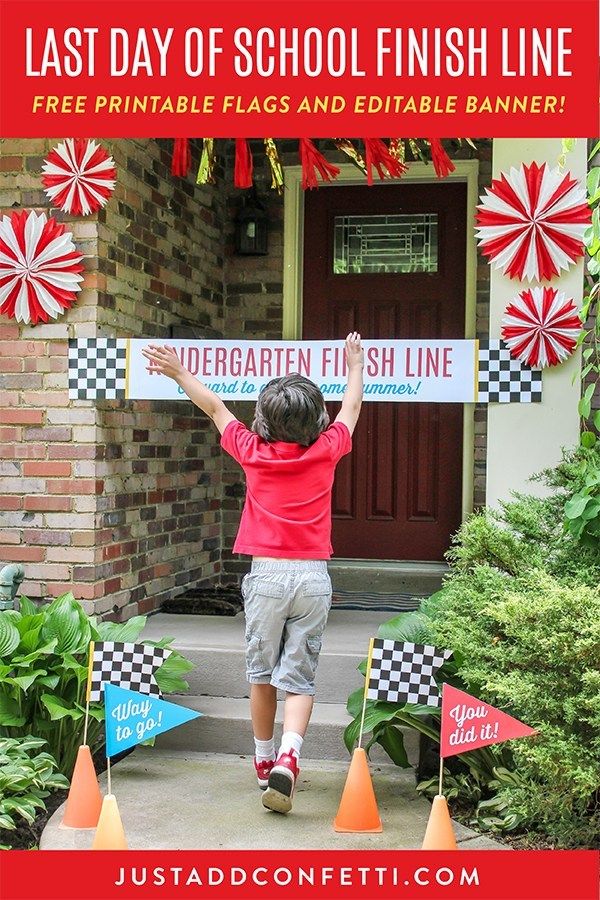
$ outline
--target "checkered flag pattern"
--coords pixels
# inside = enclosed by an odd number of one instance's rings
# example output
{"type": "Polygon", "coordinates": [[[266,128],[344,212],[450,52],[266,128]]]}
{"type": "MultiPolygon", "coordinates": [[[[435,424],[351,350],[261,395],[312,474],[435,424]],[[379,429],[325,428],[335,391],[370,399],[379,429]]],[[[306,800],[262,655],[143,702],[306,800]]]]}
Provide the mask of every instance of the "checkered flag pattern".
{"type": "Polygon", "coordinates": [[[115,642],[98,642],[93,645],[89,701],[101,701],[104,684],[108,682],[119,687],[158,697],[162,696],[153,674],[173,651],[142,644],[115,642]]]}
{"type": "Polygon", "coordinates": [[[489,403],[523,403],[542,402],[542,374],[541,370],[531,368],[512,356],[506,344],[500,340],[479,341],[478,402],[489,403]]]}
{"type": "Polygon", "coordinates": [[[434,678],[435,673],[452,654],[452,650],[439,650],[433,646],[375,638],[373,642],[367,694],[368,699],[399,703],[417,704],[437,707],[441,706],[441,696],[434,678]]]}
{"type": "Polygon", "coordinates": [[[126,389],[126,339],[110,338],[83,338],[69,341],[69,398],[86,400],[105,399],[125,399],[126,389]]]}

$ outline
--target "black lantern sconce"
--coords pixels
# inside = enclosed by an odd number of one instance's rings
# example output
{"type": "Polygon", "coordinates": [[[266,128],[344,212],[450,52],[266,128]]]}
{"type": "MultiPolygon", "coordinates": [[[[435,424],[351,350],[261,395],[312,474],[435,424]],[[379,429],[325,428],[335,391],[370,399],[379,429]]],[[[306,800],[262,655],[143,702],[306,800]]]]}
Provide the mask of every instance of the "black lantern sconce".
{"type": "Polygon", "coordinates": [[[235,253],[241,255],[268,255],[268,217],[265,209],[258,199],[255,190],[250,197],[244,200],[243,204],[239,211],[235,221],[235,253]]]}

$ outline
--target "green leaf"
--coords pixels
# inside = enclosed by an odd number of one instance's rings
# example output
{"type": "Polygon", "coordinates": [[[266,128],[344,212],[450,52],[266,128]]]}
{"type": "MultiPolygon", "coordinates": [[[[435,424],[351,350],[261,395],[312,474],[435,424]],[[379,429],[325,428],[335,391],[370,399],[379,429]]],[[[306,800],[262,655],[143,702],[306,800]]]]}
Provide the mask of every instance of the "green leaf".
{"type": "Polygon", "coordinates": [[[160,690],[166,693],[183,692],[190,686],[181,676],[194,668],[195,665],[175,651],[169,655],[155,673],[155,678],[160,690]]]}
{"type": "Polygon", "coordinates": [[[586,431],[581,434],[581,445],[588,449],[592,449],[596,445],[597,441],[596,435],[592,432],[586,431]]]}
{"type": "Polygon", "coordinates": [[[569,519],[575,520],[579,518],[587,505],[591,501],[591,496],[583,496],[579,494],[576,494],[566,502],[564,509],[565,516],[569,519]]]}
{"type": "Polygon", "coordinates": [[[403,734],[399,728],[394,726],[383,728],[377,735],[376,742],[380,744],[394,763],[398,766],[404,768],[410,768],[411,764],[408,759],[405,748],[403,734]]]}
{"type": "Polygon", "coordinates": [[[42,629],[42,635],[45,640],[57,639],[56,652],[62,654],[84,653],[90,643],[91,627],[81,606],[70,593],[62,596],[53,601],[46,609],[46,620],[42,629]]]}
{"type": "Polygon", "coordinates": [[[0,693],[0,726],[8,726],[19,727],[25,724],[26,719],[21,714],[18,702],[5,694],[0,693]]]}
{"type": "Polygon", "coordinates": [[[16,649],[20,642],[20,634],[18,629],[7,612],[0,612],[0,658],[9,657],[16,649]]]}
{"type": "Polygon", "coordinates": [[[599,432],[600,430],[600,410],[598,410],[594,413],[593,422],[593,423],[595,427],[599,432]]]}
{"type": "Polygon", "coordinates": [[[408,641],[418,643],[422,643],[428,637],[427,620],[420,612],[401,613],[401,614],[379,626],[377,636],[384,639],[389,639],[399,641],[408,641]]]}
{"type": "Polygon", "coordinates": [[[124,623],[102,622],[98,623],[97,628],[101,641],[136,642],[140,635],[146,623],[146,616],[135,616],[124,623]]]}
{"type": "Polygon", "coordinates": [[[62,719],[66,717],[73,719],[75,721],[79,719],[84,715],[82,711],[75,706],[71,707],[67,706],[60,698],[47,694],[42,694],[41,701],[48,711],[52,720],[54,721],[62,719]]]}
{"type": "Polygon", "coordinates": [[[591,404],[590,400],[583,397],[578,404],[578,412],[581,417],[586,420],[589,418],[591,410],[591,404]]]}
{"type": "Polygon", "coordinates": [[[28,598],[24,596],[20,596],[18,601],[19,605],[19,610],[23,616],[35,615],[38,611],[38,607],[28,598]]]}

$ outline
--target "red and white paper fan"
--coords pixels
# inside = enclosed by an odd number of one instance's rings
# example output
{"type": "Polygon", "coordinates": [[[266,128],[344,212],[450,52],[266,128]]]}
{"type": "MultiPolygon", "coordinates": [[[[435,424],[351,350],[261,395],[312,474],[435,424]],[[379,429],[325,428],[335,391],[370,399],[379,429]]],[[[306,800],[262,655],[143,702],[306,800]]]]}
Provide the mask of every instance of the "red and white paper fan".
{"type": "Polygon", "coordinates": [[[582,324],[572,299],[566,299],[565,293],[551,287],[535,287],[522,291],[507,307],[502,322],[502,338],[508,346],[512,356],[535,368],[557,365],[573,353],[582,328],[582,324]]]}
{"type": "Polygon", "coordinates": [[[75,139],[69,138],[53,149],[42,167],[44,174],[42,179],[46,194],[54,206],[69,214],[80,215],[89,215],[105,205],[115,186],[116,171],[113,159],[102,146],[91,140],[79,138],[75,139]]]}
{"type": "Polygon", "coordinates": [[[523,280],[548,280],[566,270],[584,253],[583,232],[591,220],[591,211],[587,203],[584,187],[568,173],[549,168],[545,163],[539,166],[534,162],[527,166],[522,164],[519,169],[512,168],[509,175],[502,173],[499,180],[494,180],[478,208],[476,233],[483,253],[495,267],[502,270],[505,275],[523,280]]]}
{"type": "Polygon", "coordinates": [[[0,219],[0,312],[26,324],[35,324],[55,319],[73,304],[76,292],[81,290],[80,283],[83,279],[82,255],[76,250],[71,233],[65,230],[65,225],[57,222],[54,218],[32,211],[11,214],[0,219]]]}

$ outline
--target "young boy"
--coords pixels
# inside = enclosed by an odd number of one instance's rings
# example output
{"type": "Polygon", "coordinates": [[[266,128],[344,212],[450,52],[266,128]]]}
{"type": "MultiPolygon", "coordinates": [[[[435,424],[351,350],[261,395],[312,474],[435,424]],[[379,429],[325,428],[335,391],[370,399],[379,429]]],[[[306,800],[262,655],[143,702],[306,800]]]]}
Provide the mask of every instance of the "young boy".
{"type": "Polygon", "coordinates": [[[211,418],[221,434],[221,446],[243,467],[246,477],[246,499],[233,551],[253,556],[251,570],[241,582],[246,622],[246,658],[255,746],[254,764],[265,808],[286,814],[291,809],[300,752],[313,707],[315,676],[323,632],[331,603],[331,585],[326,562],[331,555],[331,495],[335,468],[340,458],[351,451],[351,439],[362,403],[364,354],[359,333],[348,334],[345,347],[349,378],[339,414],[331,426],[322,394],[312,381],[296,374],[274,379],[264,387],[257,402],[251,430],[235,418],[219,397],[183,368],[173,347],[151,345],[143,351],[151,369],[173,378],[193,402],[211,418]],[[278,689],[285,692],[283,736],[277,757],[273,737],[278,689]]]}

